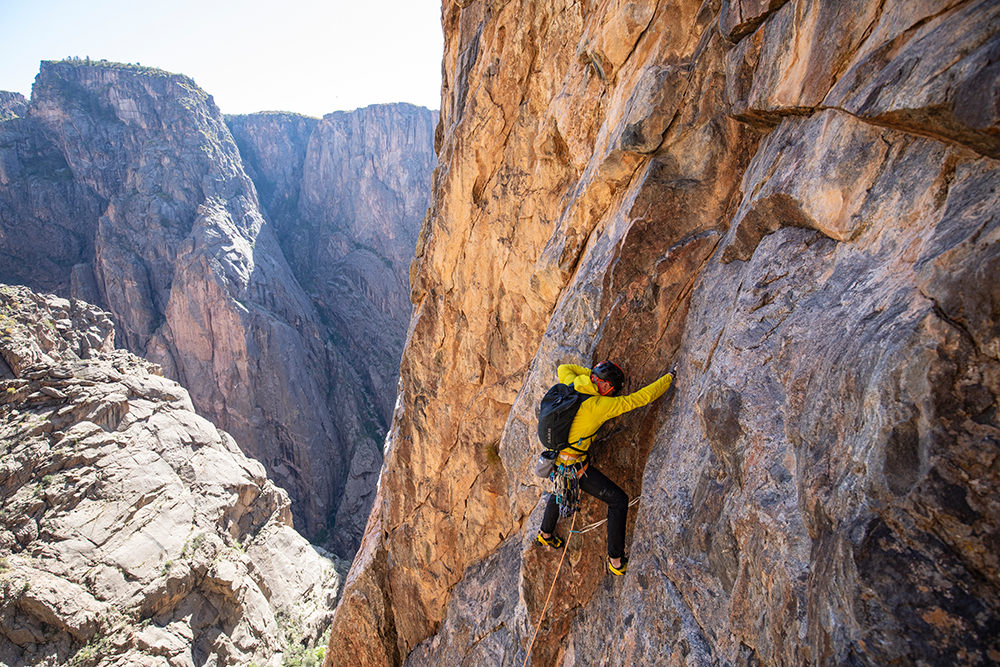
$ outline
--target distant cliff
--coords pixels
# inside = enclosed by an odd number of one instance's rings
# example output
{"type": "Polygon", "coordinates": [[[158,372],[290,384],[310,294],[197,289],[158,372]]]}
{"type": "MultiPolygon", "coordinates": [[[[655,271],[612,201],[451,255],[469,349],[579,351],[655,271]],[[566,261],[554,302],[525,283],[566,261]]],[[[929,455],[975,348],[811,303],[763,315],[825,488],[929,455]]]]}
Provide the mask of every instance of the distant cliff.
{"type": "Polygon", "coordinates": [[[25,114],[27,112],[28,102],[22,94],[4,91],[0,91],[0,121],[15,118],[25,114]]]}
{"type": "MultiPolygon", "coordinates": [[[[402,390],[377,500],[334,621],[327,665],[577,665],[985,665],[1000,662],[1000,421],[1000,238],[999,3],[986,1],[842,3],[824,0],[551,2],[462,0],[443,3],[444,83],[434,196],[411,273],[414,311],[401,369],[402,390]],[[550,605],[543,607],[561,555],[535,544],[543,487],[533,475],[535,408],[561,362],[592,364],[610,356],[625,367],[632,392],[678,363],[677,386],[665,398],[608,426],[592,462],[639,501],[630,511],[628,575],[614,578],[604,570],[605,528],[571,536],[567,519],[557,529],[570,545],[550,605]]],[[[585,497],[576,529],[604,518],[604,505],[585,497]]]]}
{"type": "Polygon", "coordinates": [[[335,348],[354,369],[377,404],[384,425],[391,420],[401,352],[411,309],[408,272],[417,238],[430,198],[429,176],[437,162],[432,149],[438,113],[408,104],[374,106],[351,112],[334,112],[320,120],[285,114],[256,114],[228,119],[248,172],[254,180],[264,209],[275,226],[277,237],[297,279],[306,289],[330,330],[345,344],[335,348]]]}
{"type": "Polygon", "coordinates": [[[352,112],[335,112],[319,120],[296,115],[265,113],[227,118],[228,123],[289,266],[313,303],[328,341],[326,347],[334,394],[330,406],[336,425],[359,421],[368,438],[351,435],[356,447],[351,469],[332,529],[333,543],[341,554],[355,553],[374,495],[382,457],[381,438],[390,423],[397,392],[400,360],[410,313],[408,269],[430,196],[430,174],[434,167],[433,136],[438,114],[409,104],[372,106],[352,112]]]}
{"type": "Polygon", "coordinates": [[[195,413],[188,391],[161,376],[158,367],[114,346],[114,327],[108,313],[81,301],[34,294],[25,288],[0,285],[0,534],[0,662],[4,665],[70,664],[79,666],[156,664],[277,665],[311,650],[328,625],[342,580],[334,560],[321,554],[292,529],[288,496],[267,479],[263,466],[242,454],[232,437],[195,413]]]}
{"type": "MultiPolygon", "coordinates": [[[[122,345],[156,363],[188,389],[197,410],[230,433],[289,492],[298,529],[350,556],[356,548],[381,462],[382,440],[396,395],[396,375],[407,319],[405,272],[426,203],[431,168],[433,113],[423,109],[383,107],[355,112],[351,117],[407,118],[400,123],[353,122],[378,136],[358,136],[350,148],[362,150],[368,140],[378,155],[332,151],[322,134],[335,120],[302,119],[317,135],[246,134],[247,160],[265,195],[262,204],[231,134],[212,98],[186,77],[137,66],[71,61],[42,63],[30,105],[0,125],[0,279],[100,304],[112,312],[122,345]],[[340,192],[366,197],[356,204],[338,200],[336,212],[318,193],[346,179],[359,184],[340,192]],[[379,163],[382,173],[356,175],[336,159],[379,163]],[[288,163],[268,164],[263,155],[286,141],[288,163]],[[301,214],[280,197],[288,196],[308,204],[301,214]],[[308,266],[300,252],[303,246],[319,252],[308,266]],[[308,225],[318,225],[314,237],[301,241],[308,225]],[[371,227],[369,210],[378,212],[378,227],[371,227]],[[346,489],[349,502],[338,520],[346,489]],[[407,160],[398,167],[387,164],[394,158],[407,160]],[[288,170],[279,185],[275,171],[288,170]]],[[[256,121],[251,117],[234,121],[234,127],[251,127],[256,121]]]]}

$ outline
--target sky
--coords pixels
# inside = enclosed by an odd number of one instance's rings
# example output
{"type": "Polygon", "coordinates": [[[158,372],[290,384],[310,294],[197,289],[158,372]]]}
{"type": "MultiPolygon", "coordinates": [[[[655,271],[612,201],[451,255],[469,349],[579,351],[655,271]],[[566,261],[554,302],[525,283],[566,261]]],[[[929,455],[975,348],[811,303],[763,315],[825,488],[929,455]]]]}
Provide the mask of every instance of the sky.
{"type": "Polygon", "coordinates": [[[31,87],[42,60],[60,60],[68,56],[140,64],[190,76],[203,90],[212,95],[223,114],[240,114],[261,111],[288,111],[314,116],[381,103],[406,102],[432,109],[440,107],[441,61],[442,57],[441,0],[90,0],[0,0],[0,90],[20,92],[30,99],[31,87]]]}

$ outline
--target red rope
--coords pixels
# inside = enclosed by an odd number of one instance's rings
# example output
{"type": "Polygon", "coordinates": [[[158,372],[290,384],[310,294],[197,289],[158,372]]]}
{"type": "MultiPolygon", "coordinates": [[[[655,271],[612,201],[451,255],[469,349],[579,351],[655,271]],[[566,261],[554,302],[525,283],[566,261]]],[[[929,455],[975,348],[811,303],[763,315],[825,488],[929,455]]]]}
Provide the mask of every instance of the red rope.
{"type": "Polygon", "coordinates": [[[540,616],[537,626],[527,650],[526,658],[521,667],[526,667],[530,658],[530,653],[543,621],[552,594],[568,549],[568,544],[573,533],[576,518],[579,512],[573,514],[570,531],[563,546],[563,553],[561,558],[554,578],[540,616]]]}

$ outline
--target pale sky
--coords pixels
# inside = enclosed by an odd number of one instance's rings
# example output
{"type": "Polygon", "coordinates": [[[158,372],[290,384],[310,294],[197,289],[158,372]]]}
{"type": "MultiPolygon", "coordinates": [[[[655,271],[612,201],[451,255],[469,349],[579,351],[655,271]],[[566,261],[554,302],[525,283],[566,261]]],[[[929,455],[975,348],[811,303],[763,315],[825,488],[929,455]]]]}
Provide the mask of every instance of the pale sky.
{"type": "Polygon", "coordinates": [[[314,116],[381,103],[407,102],[432,109],[439,108],[443,41],[440,17],[442,0],[88,0],[0,0],[0,90],[20,92],[28,98],[41,60],[60,60],[68,56],[140,64],[187,75],[215,99],[222,113],[239,114],[268,110],[292,111],[314,116]]]}

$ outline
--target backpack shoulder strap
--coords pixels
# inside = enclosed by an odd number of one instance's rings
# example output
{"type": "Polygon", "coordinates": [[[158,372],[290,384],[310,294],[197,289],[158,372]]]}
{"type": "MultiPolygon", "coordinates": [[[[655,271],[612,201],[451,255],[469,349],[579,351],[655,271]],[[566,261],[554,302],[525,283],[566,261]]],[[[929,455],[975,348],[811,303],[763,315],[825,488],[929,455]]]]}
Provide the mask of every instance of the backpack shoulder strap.
{"type": "MultiPolygon", "coordinates": [[[[561,449],[570,449],[579,454],[583,454],[585,455],[589,453],[589,449],[580,449],[574,445],[578,444],[583,441],[593,439],[597,432],[597,431],[587,436],[582,437],[573,443],[569,443],[561,449]]],[[[581,392],[577,392],[579,395],[585,397],[578,401],[574,414],[574,419],[580,408],[588,400],[595,397],[581,392]]],[[[600,431],[600,425],[597,430],[600,431]]]]}

